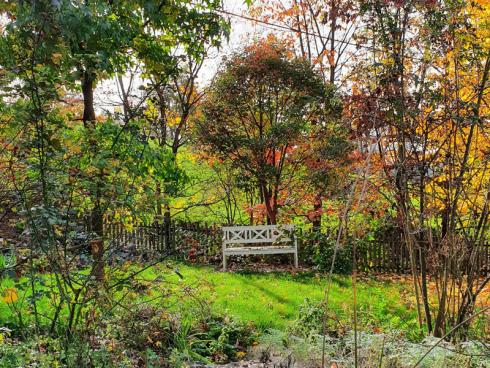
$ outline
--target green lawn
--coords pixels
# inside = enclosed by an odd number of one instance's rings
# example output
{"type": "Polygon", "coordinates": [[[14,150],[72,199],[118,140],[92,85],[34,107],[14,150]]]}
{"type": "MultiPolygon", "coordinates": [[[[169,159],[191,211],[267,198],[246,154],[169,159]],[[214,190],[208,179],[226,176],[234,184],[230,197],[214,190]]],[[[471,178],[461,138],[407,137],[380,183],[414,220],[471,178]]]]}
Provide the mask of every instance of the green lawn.
{"type": "MultiPolygon", "coordinates": [[[[308,299],[312,302],[322,301],[327,277],[310,274],[300,274],[292,275],[286,272],[266,273],[238,273],[217,271],[211,267],[191,265],[175,262],[171,262],[149,268],[140,274],[137,283],[144,286],[126,297],[137,301],[150,300],[154,303],[165,306],[186,316],[195,312],[225,314],[245,322],[251,322],[262,331],[268,328],[285,330],[290,322],[297,318],[300,306],[308,299]],[[169,296],[161,298],[164,293],[169,296]]],[[[367,330],[385,331],[390,330],[400,330],[413,334],[417,332],[416,315],[411,303],[407,298],[409,284],[395,281],[378,281],[374,280],[358,281],[358,308],[361,327],[367,330]]],[[[352,326],[353,294],[351,278],[346,276],[334,276],[329,299],[329,311],[336,329],[347,329],[352,326]]],[[[0,325],[16,320],[5,300],[0,302],[0,325]]],[[[50,308],[52,304],[50,298],[42,298],[39,302],[40,311],[50,308]]],[[[12,280],[4,279],[1,283],[0,292],[15,285],[12,280]]],[[[131,272],[141,266],[131,265],[131,272]]],[[[49,274],[42,278],[49,284],[49,274]]]]}
{"type": "MultiPolygon", "coordinates": [[[[217,271],[210,267],[189,265],[176,263],[171,266],[178,269],[182,279],[168,267],[157,267],[145,272],[144,277],[149,279],[159,276],[172,285],[172,289],[176,291],[189,290],[189,286],[197,289],[196,295],[210,303],[213,311],[217,313],[225,313],[243,321],[251,321],[260,329],[272,328],[285,329],[290,322],[297,318],[299,308],[307,298],[313,302],[320,302],[323,298],[327,277],[311,274],[267,273],[237,273],[217,271]]],[[[370,280],[358,282],[358,295],[359,317],[365,328],[373,328],[381,330],[392,329],[411,331],[416,325],[416,314],[410,303],[404,296],[409,285],[394,281],[386,282],[370,280]]],[[[331,311],[339,321],[339,325],[351,325],[353,298],[351,278],[344,276],[334,276],[329,301],[331,311]]]]}

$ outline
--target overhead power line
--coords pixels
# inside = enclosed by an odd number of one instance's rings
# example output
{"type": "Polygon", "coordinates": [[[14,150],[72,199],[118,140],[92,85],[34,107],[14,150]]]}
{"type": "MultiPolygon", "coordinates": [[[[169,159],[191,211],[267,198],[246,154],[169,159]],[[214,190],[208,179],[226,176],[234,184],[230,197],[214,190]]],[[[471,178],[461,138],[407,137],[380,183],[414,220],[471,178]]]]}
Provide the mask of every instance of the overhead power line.
{"type": "MultiPolygon", "coordinates": [[[[258,23],[263,25],[267,28],[274,29],[278,29],[290,32],[303,34],[309,36],[316,37],[325,41],[331,41],[331,38],[322,35],[315,32],[306,31],[306,30],[297,29],[291,26],[281,24],[273,23],[264,20],[241,14],[236,13],[223,9],[216,9],[215,12],[237,18],[243,19],[249,21],[258,23]]],[[[385,50],[380,49],[370,45],[365,45],[345,40],[334,39],[333,40],[340,43],[356,47],[357,48],[362,48],[383,53],[385,50]]],[[[410,59],[414,61],[423,61],[423,59],[405,55],[404,58],[410,59]]]]}

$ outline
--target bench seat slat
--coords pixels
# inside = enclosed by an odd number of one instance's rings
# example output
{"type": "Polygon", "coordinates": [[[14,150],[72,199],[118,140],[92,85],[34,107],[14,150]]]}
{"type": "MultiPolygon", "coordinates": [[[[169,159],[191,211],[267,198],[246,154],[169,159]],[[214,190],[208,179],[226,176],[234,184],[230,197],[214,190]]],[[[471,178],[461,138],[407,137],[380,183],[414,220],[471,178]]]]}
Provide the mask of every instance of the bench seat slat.
{"type": "Polygon", "coordinates": [[[241,255],[262,254],[283,254],[296,253],[296,247],[285,247],[275,246],[273,247],[245,247],[227,248],[224,252],[225,255],[241,255]]]}

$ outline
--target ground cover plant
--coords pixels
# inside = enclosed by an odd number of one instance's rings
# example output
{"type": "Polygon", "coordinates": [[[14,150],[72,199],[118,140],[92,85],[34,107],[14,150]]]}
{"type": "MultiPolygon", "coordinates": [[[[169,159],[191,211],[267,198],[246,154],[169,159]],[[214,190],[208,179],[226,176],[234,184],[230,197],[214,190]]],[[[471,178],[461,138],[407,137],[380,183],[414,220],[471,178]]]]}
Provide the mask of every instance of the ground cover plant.
{"type": "MultiPolygon", "coordinates": [[[[168,367],[182,367],[195,361],[208,362],[225,362],[237,359],[244,355],[248,347],[256,340],[257,334],[253,324],[227,316],[218,309],[214,310],[205,296],[198,293],[194,283],[181,283],[179,277],[166,277],[176,272],[166,267],[156,267],[141,273],[141,278],[128,279],[127,283],[97,295],[98,301],[96,307],[86,309],[81,317],[83,325],[68,338],[62,334],[69,322],[70,307],[58,309],[54,299],[59,296],[55,295],[52,275],[40,274],[38,280],[37,295],[33,295],[27,285],[27,278],[22,278],[15,282],[9,279],[2,279],[1,318],[2,322],[0,363],[4,366],[29,366],[37,364],[48,367],[55,365],[88,367],[92,366],[131,367],[140,364],[168,367]],[[29,329],[37,323],[45,336],[38,341],[29,339],[29,329]],[[51,331],[52,320],[48,317],[54,315],[56,311],[60,314],[57,328],[51,331]],[[32,298],[36,298],[36,311],[32,307],[32,298]]],[[[134,265],[126,270],[125,276],[129,275],[141,266],[134,265]]]]}

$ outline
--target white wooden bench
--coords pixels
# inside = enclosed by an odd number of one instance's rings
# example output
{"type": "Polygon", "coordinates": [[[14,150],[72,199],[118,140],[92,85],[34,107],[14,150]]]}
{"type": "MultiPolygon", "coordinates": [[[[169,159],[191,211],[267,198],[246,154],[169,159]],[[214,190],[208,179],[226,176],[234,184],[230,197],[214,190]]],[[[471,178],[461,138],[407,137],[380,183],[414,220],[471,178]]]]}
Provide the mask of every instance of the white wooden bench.
{"type": "Polygon", "coordinates": [[[223,255],[223,270],[226,271],[227,265],[227,256],[236,255],[267,254],[294,254],[294,262],[296,269],[298,266],[298,253],[297,240],[294,234],[294,225],[264,225],[260,226],[240,226],[222,227],[223,235],[222,247],[223,255]],[[257,246],[246,246],[250,244],[260,244],[257,246]],[[264,243],[269,245],[263,246],[264,243]]]}

